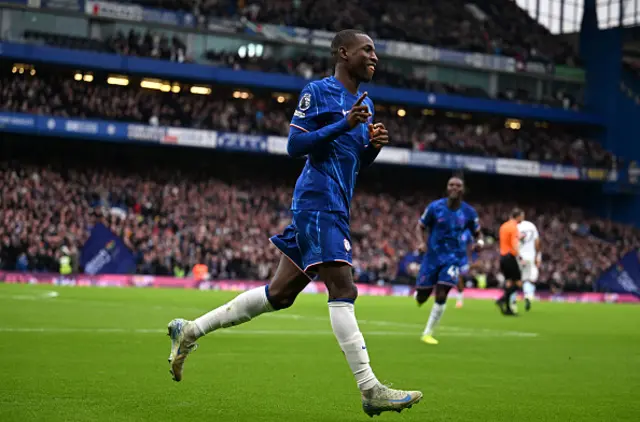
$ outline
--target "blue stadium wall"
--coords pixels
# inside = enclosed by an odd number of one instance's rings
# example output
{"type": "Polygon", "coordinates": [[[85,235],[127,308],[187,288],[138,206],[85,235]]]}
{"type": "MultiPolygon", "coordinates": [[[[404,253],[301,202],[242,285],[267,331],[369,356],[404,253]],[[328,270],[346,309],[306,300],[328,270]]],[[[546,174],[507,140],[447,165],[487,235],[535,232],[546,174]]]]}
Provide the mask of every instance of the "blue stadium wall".
{"type": "Polygon", "coordinates": [[[624,222],[640,225],[640,196],[636,189],[632,188],[632,182],[637,176],[635,170],[640,162],[640,105],[636,99],[640,97],[640,82],[622,68],[622,50],[623,28],[599,30],[595,0],[586,0],[581,31],[581,56],[586,66],[586,83],[585,102],[586,108],[604,119],[606,130],[601,140],[604,146],[615,154],[626,159],[627,163],[622,170],[619,183],[605,187],[605,200],[596,205],[596,211],[601,215],[624,222]]]}

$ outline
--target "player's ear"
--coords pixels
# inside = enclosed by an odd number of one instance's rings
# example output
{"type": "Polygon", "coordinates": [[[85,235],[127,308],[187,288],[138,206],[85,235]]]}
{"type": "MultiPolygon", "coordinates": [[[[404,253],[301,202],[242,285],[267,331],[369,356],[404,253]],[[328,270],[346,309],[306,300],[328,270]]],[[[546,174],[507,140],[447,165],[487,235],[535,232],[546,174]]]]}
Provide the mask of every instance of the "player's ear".
{"type": "Polygon", "coordinates": [[[346,60],[348,59],[348,54],[347,49],[345,46],[341,46],[338,50],[338,55],[341,59],[346,60]]]}

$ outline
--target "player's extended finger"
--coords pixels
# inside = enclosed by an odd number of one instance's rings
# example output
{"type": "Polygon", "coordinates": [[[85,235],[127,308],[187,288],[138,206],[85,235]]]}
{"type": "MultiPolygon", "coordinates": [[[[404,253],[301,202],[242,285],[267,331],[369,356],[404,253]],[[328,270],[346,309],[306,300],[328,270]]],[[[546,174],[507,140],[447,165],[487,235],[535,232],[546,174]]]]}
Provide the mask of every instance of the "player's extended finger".
{"type": "Polygon", "coordinates": [[[385,129],[385,127],[383,123],[375,123],[374,125],[374,129],[385,129]]]}
{"type": "Polygon", "coordinates": [[[362,119],[367,120],[371,115],[370,113],[366,112],[356,112],[351,114],[354,116],[358,119],[362,119]]]}
{"type": "Polygon", "coordinates": [[[351,112],[369,112],[369,110],[367,106],[365,105],[362,105],[358,106],[354,106],[351,110],[351,112]]]}
{"type": "Polygon", "coordinates": [[[361,105],[365,98],[367,97],[368,93],[366,92],[364,92],[358,99],[354,105],[354,107],[357,106],[361,105]]]}

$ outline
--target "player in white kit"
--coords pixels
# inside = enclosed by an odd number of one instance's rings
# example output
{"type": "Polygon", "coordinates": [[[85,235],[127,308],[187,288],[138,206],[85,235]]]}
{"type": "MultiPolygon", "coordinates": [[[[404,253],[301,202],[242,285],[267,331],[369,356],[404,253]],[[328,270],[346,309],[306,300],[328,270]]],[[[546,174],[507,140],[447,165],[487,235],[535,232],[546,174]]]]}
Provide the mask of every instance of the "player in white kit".
{"type": "Polygon", "coordinates": [[[519,260],[521,269],[523,285],[523,289],[526,311],[530,310],[532,301],[535,295],[535,284],[538,278],[541,261],[540,241],[538,229],[532,222],[525,220],[517,224],[520,236],[519,260]]]}

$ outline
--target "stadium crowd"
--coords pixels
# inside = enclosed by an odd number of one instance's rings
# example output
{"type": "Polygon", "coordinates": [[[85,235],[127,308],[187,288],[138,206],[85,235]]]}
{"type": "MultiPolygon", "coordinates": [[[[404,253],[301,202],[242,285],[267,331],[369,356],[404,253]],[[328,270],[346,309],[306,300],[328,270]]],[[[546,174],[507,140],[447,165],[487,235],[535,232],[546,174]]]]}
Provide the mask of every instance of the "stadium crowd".
{"type": "MultiPolygon", "coordinates": [[[[272,54],[248,55],[240,56],[237,51],[219,50],[209,50],[201,57],[195,57],[187,51],[187,44],[176,35],[169,37],[161,31],[148,31],[143,34],[132,29],[126,34],[120,31],[105,40],[84,37],[55,34],[31,30],[25,31],[22,41],[30,43],[43,44],[58,47],[93,51],[132,56],[157,58],[185,63],[203,61],[221,67],[296,75],[309,80],[322,78],[331,74],[331,66],[329,58],[304,51],[284,58],[277,58],[272,54]]],[[[396,67],[391,63],[382,63],[376,68],[375,83],[381,85],[432,92],[438,94],[450,94],[470,97],[489,98],[489,94],[480,87],[462,85],[430,80],[423,76],[413,75],[396,67]]],[[[549,106],[570,109],[579,109],[581,100],[560,89],[552,95],[546,95],[537,101],[526,88],[507,89],[497,94],[499,99],[521,103],[541,103],[549,106]]]]}
{"type": "Polygon", "coordinates": [[[77,36],[57,34],[34,30],[26,30],[23,35],[23,41],[30,43],[43,44],[64,48],[119,54],[123,55],[154,58],[173,61],[181,63],[192,61],[188,56],[186,43],[179,37],[174,34],[170,39],[163,31],[148,31],[142,34],[132,29],[126,34],[118,30],[115,35],[108,37],[104,40],[77,36]]]}
{"type": "MultiPolygon", "coordinates": [[[[35,76],[9,74],[0,78],[0,110],[67,117],[96,118],[159,125],[228,131],[243,133],[287,136],[296,98],[280,103],[267,94],[256,93],[250,101],[233,98],[230,88],[216,88],[216,96],[200,96],[182,92],[177,94],[129,86],[106,85],[97,81],[90,83],[75,80],[69,76],[39,74],[35,76]]],[[[531,159],[580,166],[610,168],[615,158],[597,143],[581,136],[573,135],[565,128],[546,130],[531,127],[514,130],[505,128],[503,119],[486,117],[476,122],[423,115],[422,110],[406,109],[406,117],[399,117],[397,107],[382,106],[376,112],[376,119],[384,123],[392,135],[395,146],[417,150],[445,152],[483,156],[531,159]]]]}
{"type": "Polygon", "coordinates": [[[572,48],[552,35],[548,30],[533,19],[512,0],[477,0],[471,3],[460,0],[444,2],[427,2],[415,0],[403,0],[392,2],[377,0],[326,0],[322,1],[308,0],[140,0],[129,0],[134,3],[175,10],[183,10],[194,13],[197,17],[236,18],[241,17],[256,23],[266,23],[332,31],[353,28],[364,30],[374,38],[405,41],[458,50],[512,56],[524,61],[530,60],[551,64],[576,64],[578,59],[572,48]]]}
{"type": "MultiPolygon", "coordinates": [[[[231,156],[213,151],[139,146],[131,149],[113,148],[108,144],[85,145],[79,141],[47,141],[34,148],[31,142],[5,137],[0,170],[0,269],[28,271],[58,271],[58,260],[62,255],[71,257],[75,270],[82,271],[78,266],[81,249],[95,223],[104,222],[136,254],[138,273],[164,275],[187,273],[198,263],[207,265],[212,279],[267,279],[273,274],[279,253],[268,244],[268,236],[281,230],[290,222],[289,210],[291,192],[301,161],[282,158],[231,156]]],[[[362,283],[390,283],[410,280],[416,271],[399,268],[403,258],[416,250],[414,227],[426,204],[437,197],[446,180],[442,174],[427,185],[420,182],[424,176],[402,176],[393,168],[394,178],[379,166],[364,173],[352,207],[351,216],[355,274],[362,283]]],[[[562,203],[545,202],[536,198],[535,203],[518,201],[541,232],[543,255],[540,285],[554,290],[591,291],[598,275],[627,251],[640,245],[640,231],[586,215],[581,210],[562,203]]],[[[469,201],[478,209],[485,236],[493,239],[515,202],[491,196],[491,188],[470,181],[474,194],[469,201]]],[[[489,287],[499,284],[496,243],[480,252],[474,271],[487,276],[489,287]]]]}

